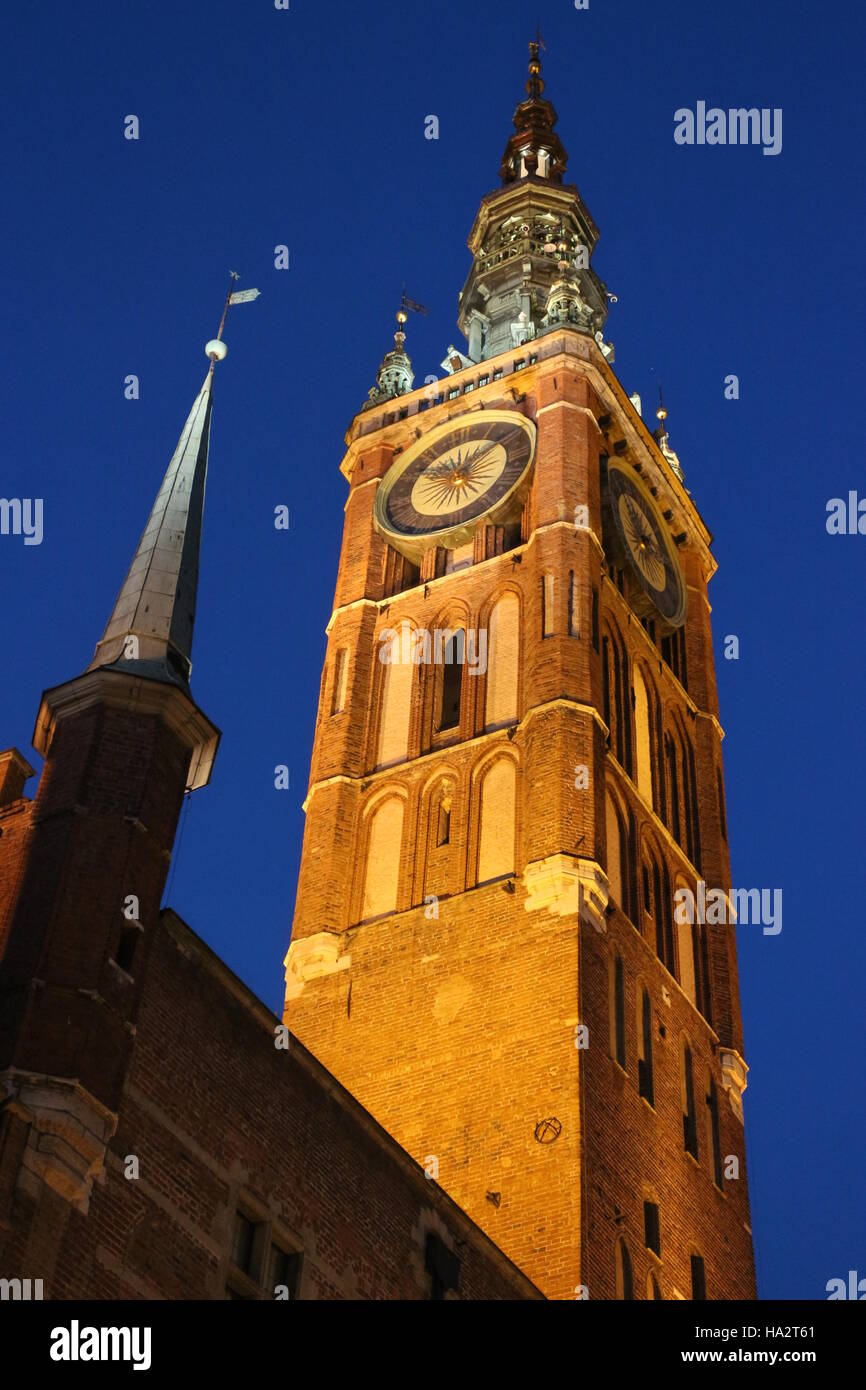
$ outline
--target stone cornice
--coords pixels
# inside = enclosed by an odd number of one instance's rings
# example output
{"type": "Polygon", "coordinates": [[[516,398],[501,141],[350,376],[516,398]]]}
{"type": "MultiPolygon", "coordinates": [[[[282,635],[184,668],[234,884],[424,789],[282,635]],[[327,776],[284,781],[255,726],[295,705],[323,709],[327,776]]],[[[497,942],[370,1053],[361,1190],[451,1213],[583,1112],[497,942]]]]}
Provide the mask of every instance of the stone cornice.
{"type": "Polygon", "coordinates": [[[48,756],[55,730],[60,721],[88,709],[101,705],[145,716],[157,715],[176,734],[190,751],[187,791],[195,790],[208,784],[221,735],[220,732],[179,686],[102,668],[95,668],[69,682],[43,692],[33,737],[33,746],[44,757],[48,756]]]}

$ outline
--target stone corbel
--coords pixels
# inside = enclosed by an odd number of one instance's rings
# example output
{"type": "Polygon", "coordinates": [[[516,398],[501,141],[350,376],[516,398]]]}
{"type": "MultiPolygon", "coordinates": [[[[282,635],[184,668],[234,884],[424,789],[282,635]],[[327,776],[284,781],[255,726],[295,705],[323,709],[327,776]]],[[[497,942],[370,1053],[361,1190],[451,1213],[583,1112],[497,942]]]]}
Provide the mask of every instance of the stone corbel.
{"type": "Polygon", "coordinates": [[[0,1089],[13,1098],[11,1102],[18,1114],[29,1123],[30,1128],[18,1175],[18,1187],[32,1197],[37,1197],[43,1183],[84,1214],[88,1211],[93,1182],[103,1180],[105,1156],[108,1144],[117,1129],[117,1116],[98,1101],[76,1081],[12,1071],[0,1078],[0,1089]]]}
{"type": "Polygon", "coordinates": [[[343,953],[344,937],[330,932],[322,932],[291,943],[285,960],[286,1000],[298,998],[307,982],[348,969],[351,965],[351,955],[343,953]]]}
{"type": "Polygon", "coordinates": [[[731,1107],[741,1124],[744,1122],[742,1101],[742,1097],[747,1085],[748,1066],[740,1055],[734,1050],[720,1050],[720,1061],[723,1087],[727,1091],[731,1107]]]}
{"type": "Polygon", "coordinates": [[[546,911],[549,915],[562,917],[575,914],[602,933],[606,931],[606,910],[609,898],[609,882],[603,870],[595,861],[562,854],[557,854],[526,865],[523,875],[523,885],[527,894],[524,906],[527,911],[546,911]]]}

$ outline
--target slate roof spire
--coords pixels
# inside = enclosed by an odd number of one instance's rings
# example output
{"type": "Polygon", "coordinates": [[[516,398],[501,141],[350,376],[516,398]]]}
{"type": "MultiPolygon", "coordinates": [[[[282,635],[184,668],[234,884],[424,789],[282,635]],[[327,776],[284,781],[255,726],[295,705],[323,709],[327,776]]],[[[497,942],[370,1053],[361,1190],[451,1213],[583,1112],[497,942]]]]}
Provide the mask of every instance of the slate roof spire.
{"type": "Polygon", "coordinates": [[[142,674],[187,685],[190,671],[211,421],[213,374],[218,354],[214,353],[205,379],[190,412],[112,612],[89,669],[106,666],[124,670],[139,669],[142,674]]]}
{"type": "Polygon", "coordinates": [[[228,306],[257,298],[258,290],[233,291],[230,285],[217,338],[209,341],[204,349],[211,362],[205,380],[193,404],[105,630],[88,670],[105,667],[188,687],[197,595],[199,562],[210,437],[214,367],[228,355],[222,336],[228,306]]]}

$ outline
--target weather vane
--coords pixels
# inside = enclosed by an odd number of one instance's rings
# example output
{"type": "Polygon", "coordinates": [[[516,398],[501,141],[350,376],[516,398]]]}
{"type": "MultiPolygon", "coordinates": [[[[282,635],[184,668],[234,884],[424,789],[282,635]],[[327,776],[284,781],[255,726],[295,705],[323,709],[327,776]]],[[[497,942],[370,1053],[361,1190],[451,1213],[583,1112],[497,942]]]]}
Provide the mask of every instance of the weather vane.
{"type": "Polygon", "coordinates": [[[402,288],[401,303],[401,308],[398,314],[398,321],[401,325],[407,321],[407,312],[410,311],[426,316],[430,313],[427,307],[413,300],[406,295],[405,281],[402,288]]]}
{"type": "Polygon", "coordinates": [[[240,274],[230,269],[230,282],[217,335],[215,339],[210,340],[205,347],[206,355],[211,359],[212,367],[215,362],[224,360],[227,354],[227,345],[221,340],[229,307],[239,304],[253,301],[259,297],[260,291],[256,288],[244,290],[234,290],[233,285],[239,280],[240,274]]]}

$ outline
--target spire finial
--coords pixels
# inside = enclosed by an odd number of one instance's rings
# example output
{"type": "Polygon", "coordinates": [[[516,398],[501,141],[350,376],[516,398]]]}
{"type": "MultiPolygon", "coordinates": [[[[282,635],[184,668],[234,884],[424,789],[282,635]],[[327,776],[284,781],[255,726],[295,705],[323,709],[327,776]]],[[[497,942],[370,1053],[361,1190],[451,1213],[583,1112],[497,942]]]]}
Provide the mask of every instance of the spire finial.
{"type": "Polygon", "coordinates": [[[541,63],[539,55],[539,49],[546,51],[546,47],[542,38],[540,29],[537,25],[536,39],[529,44],[530,57],[529,70],[529,79],[526,85],[527,96],[532,100],[538,99],[542,96],[545,85],[541,75],[541,63]]]}
{"type": "Polygon", "coordinates": [[[654,432],[654,436],[658,443],[661,451],[679,480],[684,482],[684,476],[677,454],[670,448],[668,431],[666,423],[668,412],[664,405],[661,382],[659,385],[659,405],[655,415],[659,422],[659,428],[654,432]]]}

